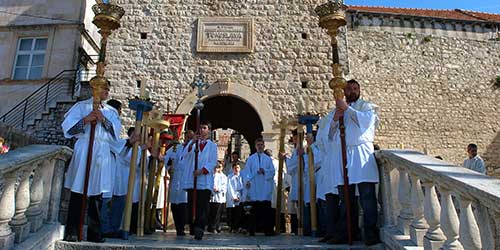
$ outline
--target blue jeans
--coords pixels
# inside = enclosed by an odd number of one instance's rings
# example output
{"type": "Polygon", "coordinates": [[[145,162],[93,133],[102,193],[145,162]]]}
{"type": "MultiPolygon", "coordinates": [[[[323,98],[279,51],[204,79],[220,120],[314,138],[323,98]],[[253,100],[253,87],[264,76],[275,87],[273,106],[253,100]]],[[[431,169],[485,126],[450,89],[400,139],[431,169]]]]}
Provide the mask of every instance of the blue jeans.
{"type": "MultiPolygon", "coordinates": [[[[375,183],[359,183],[357,185],[359,192],[359,201],[363,210],[364,241],[369,240],[378,239],[377,216],[378,216],[377,207],[377,202],[375,192],[375,183]]],[[[341,204],[340,205],[340,215],[337,231],[338,238],[347,240],[347,216],[344,192],[344,186],[338,186],[341,204]]],[[[355,184],[349,185],[349,194],[351,209],[350,220],[351,218],[352,232],[354,241],[359,232],[358,217],[358,204],[355,195],[355,184]]]]}
{"type": "Polygon", "coordinates": [[[103,204],[101,208],[101,228],[103,233],[118,232],[120,228],[124,210],[126,196],[113,196],[113,198],[107,198],[103,200],[103,204]]]}

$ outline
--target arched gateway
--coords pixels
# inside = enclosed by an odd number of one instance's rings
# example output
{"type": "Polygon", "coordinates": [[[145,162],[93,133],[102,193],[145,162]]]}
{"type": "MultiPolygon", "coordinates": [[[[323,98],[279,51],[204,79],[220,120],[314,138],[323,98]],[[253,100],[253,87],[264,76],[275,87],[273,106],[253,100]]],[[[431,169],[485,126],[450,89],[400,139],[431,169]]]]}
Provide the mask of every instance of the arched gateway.
{"type": "MultiPolygon", "coordinates": [[[[279,135],[279,131],[273,127],[274,120],[274,116],[265,99],[258,93],[246,86],[238,83],[234,83],[227,80],[223,80],[217,82],[204,91],[205,95],[202,100],[205,105],[200,118],[206,119],[212,122],[214,128],[230,128],[239,131],[253,146],[253,140],[259,136],[263,137],[266,143],[266,147],[271,149],[277,153],[277,140],[279,135]]],[[[197,99],[196,95],[197,91],[193,91],[181,102],[175,113],[193,114],[188,121],[188,127],[194,127],[196,111],[194,109],[194,105],[197,99]]]]}

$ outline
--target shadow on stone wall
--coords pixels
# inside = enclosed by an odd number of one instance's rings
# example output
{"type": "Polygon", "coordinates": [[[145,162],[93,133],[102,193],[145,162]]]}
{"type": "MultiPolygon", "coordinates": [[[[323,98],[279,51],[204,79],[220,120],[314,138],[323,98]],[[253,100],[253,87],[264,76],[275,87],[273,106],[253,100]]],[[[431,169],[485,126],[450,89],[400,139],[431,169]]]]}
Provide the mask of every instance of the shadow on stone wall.
{"type": "Polygon", "coordinates": [[[17,129],[11,126],[1,123],[0,124],[0,137],[2,137],[6,140],[5,144],[9,146],[11,151],[17,148],[26,146],[32,144],[40,144],[41,142],[31,135],[23,131],[17,129]]]}
{"type": "Polygon", "coordinates": [[[479,153],[485,161],[488,175],[500,178],[500,133],[499,131],[493,140],[486,148],[483,152],[485,152],[483,154],[479,153]]]}

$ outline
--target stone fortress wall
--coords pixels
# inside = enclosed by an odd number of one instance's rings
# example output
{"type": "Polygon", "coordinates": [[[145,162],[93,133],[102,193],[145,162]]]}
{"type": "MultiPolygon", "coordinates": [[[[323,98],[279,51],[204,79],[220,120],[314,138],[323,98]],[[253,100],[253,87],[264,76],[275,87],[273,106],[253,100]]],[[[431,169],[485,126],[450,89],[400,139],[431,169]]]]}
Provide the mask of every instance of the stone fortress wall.
{"type": "MultiPolygon", "coordinates": [[[[324,0],[257,0],[249,1],[237,0],[225,1],[203,0],[160,0],[152,2],[133,0],[117,0],[118,4],[126,9],[121,28],[112,35],[108,48],[108,59],[107,75],[113,84],[111,97],[125,101],[138,93],[135,82],[139,75],[147,76],[152,99],[165,110],[175,110],[193,91],[189,85],[200,67],[205,73],[210,83],[226,79],[250,88],[256,94],[266,101],[273,114],[273,123],[276,133],[280,119],[292,116],[296,111],[296,97],[310,98],[311,108],[323,114],[334,106],[328,84],[331,77],[331,50],[328,36],[318,26],[314,8],[324,0]],[[253,53],[196,53],[197,20],[202,17],[244,17],[253,18],[255,25],[255,46],[253,53]]],[[[500,149],[499,90],[493,87],[493,81],[500,73],[500,42],[479,37],[448,36],[444,33],[390,28],[378,29],[360,22],[348,24],[349,30],[340,37],[341,57],[348,70],[348,77],[360,80],[362,87],[362,96],[380,106],[380,125],[377,131],[376,143],[382,148],[411,148],[442,156],[447,161],[459,163],[466,157],[465,148],[468,143],[478,143],[480,153],[487,161],[489,173],[500,176],[500,149]]],[[[127,127],[133,124],[133,114],[124,112],[123,119],[127,127]]],[[[486,29],[481,32],[490,34],[486,29]]]]}

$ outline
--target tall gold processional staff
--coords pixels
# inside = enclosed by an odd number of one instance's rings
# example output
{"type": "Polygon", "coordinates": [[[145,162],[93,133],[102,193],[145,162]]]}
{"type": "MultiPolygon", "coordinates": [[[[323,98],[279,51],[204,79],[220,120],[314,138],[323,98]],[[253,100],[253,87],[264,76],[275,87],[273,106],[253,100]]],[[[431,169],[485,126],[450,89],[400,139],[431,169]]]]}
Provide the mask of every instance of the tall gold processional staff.
{"type": "MultiPolygon", "coordinates": [[[[346,81],[343,76],[342,69],[339,58],[338,45],[336,37],[338,33],[339,28],[346,25],[346,16],[347,6],[343,4],[343,0],[331,0],[326,3],[316,7],[315,11],[319,18],[319,26],[327,30],[327,34],[331,37],[332,54],[333,64],[332,62],[333,78],[329,83],[329,87],[334,90],[334,96],[335,100],[340,100],[344,99],[344,89],[346,85],[346,81]]],[[[348,243],[351,245],[353,241],[350,208],[351,207],[348,188],[349,182],[347,168],[346,140],[345,137],[345,127],[343,117],[340,117],[339,121],[339,125],[342,154],[342,171],[344,182],[344,192],[346,203],[348,239],[348,243]]]]}
{"type": "MultiPolygon", "coordinates": [[[[104,77],[105,67],[105,61],[107,42],[108,37],[111,33],[111,31],[118,29],[120,26],[120,19],[125,13],[124,9],[119,6],[103,2],[98,0],[96,5],[92,6],[92,9],[95,15],[93,22],[100,30],[98,31],[101,35],[101,48],[99,52],[99,58],[97,66],[96,76],[90,80],[90,86],[92,87],[93,105],[93,110],[99,110],[102,100],[100,99],[101,93],[106,87],[109,87],[109,81],[104,77]]],[[[80,211],[80,219],[78,227],[78,239],[80,242],[83,238],[83,229],[85,212],[87,200],[88,186],[90,174],[96,125],[95,121],[91,123],[91,127],[89,141],[85,175],[81,210],[80,211]]]]}

